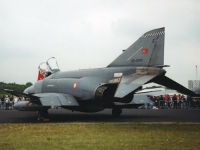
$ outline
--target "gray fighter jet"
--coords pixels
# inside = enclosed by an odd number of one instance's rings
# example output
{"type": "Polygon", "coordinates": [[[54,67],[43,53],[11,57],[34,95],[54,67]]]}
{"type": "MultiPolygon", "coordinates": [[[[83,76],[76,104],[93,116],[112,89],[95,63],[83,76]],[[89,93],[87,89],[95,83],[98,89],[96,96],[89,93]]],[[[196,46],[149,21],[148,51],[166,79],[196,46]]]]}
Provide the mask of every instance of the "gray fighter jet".
{"type": "MultiPolygon", "coordinates": [[[[48,114],[48,109],[55,107],[60,107],[74,111],[89,112],[97,112],[107,108],[112,108],[112,116],[119,116],[121,113],[123,108],[137,108],[142,105],[130,102],[133,100],[134,93],[141,90],[142,85],[152,82],[157,83],[178,91],[187,95],[195,95],[195,93],[191,91],[167,77],[165,75],[166,71],[162,68],[167,67],[164,63],[164,50],[165,28],[158,28],[145,33],[133,44],[127,49],[105,68],[89,69],[84,69],[75,71],[61,72],[55,62],[53,67],[51,63],[54,58],[49,59],[47,62],[41,63],[39,69],[38,82],[26,89],[23,94],[28,98],[28,101],[21,101],[14,105],[14,108],[19,110],[34,111],[38,111],[40,116],[44,116],[48,114]],[[42,68],[41,66],[46,66],[46,68],[42,68]]],[[[14,91],[9,91],[16,95],[18,94],[14,91]]]]}

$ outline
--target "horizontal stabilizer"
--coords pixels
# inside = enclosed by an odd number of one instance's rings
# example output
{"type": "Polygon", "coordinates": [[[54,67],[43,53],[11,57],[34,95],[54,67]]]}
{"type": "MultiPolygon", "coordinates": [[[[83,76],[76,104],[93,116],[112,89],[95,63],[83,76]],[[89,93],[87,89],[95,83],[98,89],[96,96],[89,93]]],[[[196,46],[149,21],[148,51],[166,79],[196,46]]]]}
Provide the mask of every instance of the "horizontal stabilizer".
{"type": "Polygon", "coordinates": [[[171,89],[173,89],[183,94],[193,96],[198,96],[197,94],[190,90],[180,84],[169,78],[165,76],[159,76],[152,81],[158,84],[162,85],[171,89]]]}

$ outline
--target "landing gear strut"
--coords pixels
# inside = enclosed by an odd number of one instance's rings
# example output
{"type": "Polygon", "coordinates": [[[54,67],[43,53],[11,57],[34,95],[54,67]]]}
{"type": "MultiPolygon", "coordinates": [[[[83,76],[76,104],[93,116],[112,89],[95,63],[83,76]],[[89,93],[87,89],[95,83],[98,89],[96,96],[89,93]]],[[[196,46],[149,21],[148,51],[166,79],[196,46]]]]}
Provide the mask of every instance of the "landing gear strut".
{"type": "Polygon", "coordinates": [[[37,120],[40,121],[49,121],[48,114],[48,110],[42,110],[38,111],[38,116],[37,120]]]}
{"type": "Polygon", "coordinates": [[[112,116],[115,117],[119,117],[122,112],[122,109],[120,108],[113,108],[112,111],[112,116]]]}

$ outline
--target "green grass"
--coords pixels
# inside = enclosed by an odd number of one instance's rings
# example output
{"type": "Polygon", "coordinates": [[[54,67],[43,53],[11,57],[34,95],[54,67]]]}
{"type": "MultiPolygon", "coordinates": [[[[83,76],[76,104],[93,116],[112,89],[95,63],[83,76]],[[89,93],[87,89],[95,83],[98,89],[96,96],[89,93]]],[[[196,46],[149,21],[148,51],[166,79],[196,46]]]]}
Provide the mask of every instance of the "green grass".
{"type": "Polygon", "coordinates": [[[150,150],[161,149],[171,149],[169,150],[178,149],[195,149],[200,150],[200,125],[175,124],[165,125],[154,124],[150,125],[144,124],[129,124],[101,123],[93,124],[75,123],[73,124],[6,124],[0,125],[0,150],[16,149],[25,150],[32,149],[36,150],[41,149],[41,150],[60,149],[88,149],[92,150],[97,149],[103,150],[102,149],[126,150],[131,149],[146,149],[150,150]]]}

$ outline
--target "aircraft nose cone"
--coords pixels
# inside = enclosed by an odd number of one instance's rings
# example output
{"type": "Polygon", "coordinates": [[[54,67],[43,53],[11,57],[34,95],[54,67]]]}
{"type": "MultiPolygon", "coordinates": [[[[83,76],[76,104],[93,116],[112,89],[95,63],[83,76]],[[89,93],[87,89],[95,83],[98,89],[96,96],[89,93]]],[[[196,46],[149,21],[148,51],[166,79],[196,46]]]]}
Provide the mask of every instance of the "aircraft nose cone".
{"type": "Polygon", "coordinates": [[[30,94],[35,93],[34,86],[33,85],[29,87],[24,90],[25,95],[26,94],[30,94]]]}

